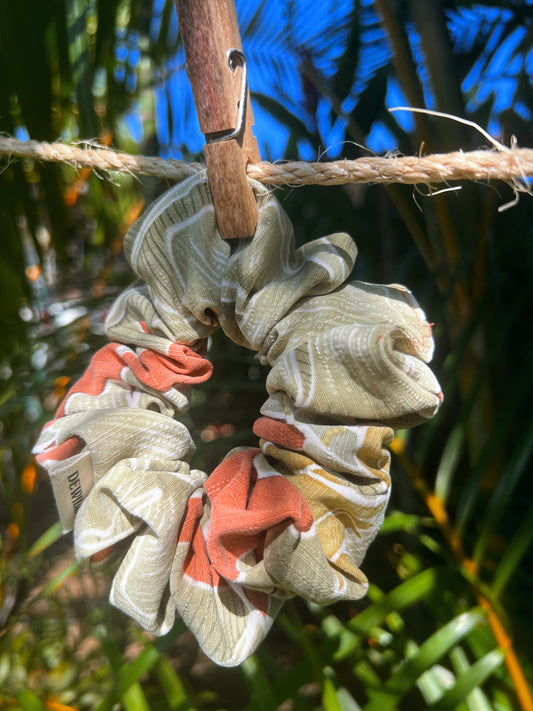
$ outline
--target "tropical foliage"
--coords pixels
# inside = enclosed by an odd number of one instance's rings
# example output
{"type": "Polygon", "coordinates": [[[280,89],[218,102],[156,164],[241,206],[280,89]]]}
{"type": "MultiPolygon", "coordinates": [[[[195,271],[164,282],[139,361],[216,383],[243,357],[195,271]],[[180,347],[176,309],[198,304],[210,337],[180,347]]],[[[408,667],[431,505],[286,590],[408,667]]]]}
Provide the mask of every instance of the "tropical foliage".
{"type": "MultiPolygon", "coordinates": [[[[121,253],[122,237],[145,205],[167,187],[160,181],[78,172],[72,167],[3,160],[0,180],[2,255],[0,262],[0,593],[0,709],[241,709],[260,710],[451,709],[483,711],[533,708],[527,685],[533,678],[531,658],[533,504],[526,484],[533,446],[531,317],[533,248],[530,197],[500,214],[497,208],[513,199],[512,189],[500,183],[462,185],[460,191],[440,193],[428,186],[310,188],[278,191],[301,242],[337,230],[352,232],[360,249],[355,276],[367,281],[407,283],[435,323],[436,366],[447,399],[438,417],[418,430],[398,433],[393,445],[393,499],[385,525],[363,565],[372,583],[367,600],[325,609],[291,600],[260,652],[238,669],[221,671],[206,661],[188,632],[178,625],[167,637],[153,641],[105,604],[105,578],[76,569],[68,540],[61,538],[45,473],[37,470],[30,453],[34,437],[102,341],[106,308],[131,277],[121,253]]],[[[533,3],[526,1],[307,0],[237,2],[248,62],[257,134],[263,158],[278,158],[355,157],[368,150],[410,153],[467,149],[487,144],[479,133],[453,121],[386,110],[399,105],[430,108],[474,120],[504,142],[533,146],[530,124],[533,101],[533,3]]],[[[123,150],[191,159],[202,149],[172,3],[160,0],[27,0],[0,3],[0,132],[41,140],[100,140],[123,150]]],[[[252,443],[251,425],[263,396],[264,373],[250,355],[215,338],[210,353],[217,366],[215,378],[195,394],[193,420],[198,466],[209,468],[231,445],[252,443]]]]}

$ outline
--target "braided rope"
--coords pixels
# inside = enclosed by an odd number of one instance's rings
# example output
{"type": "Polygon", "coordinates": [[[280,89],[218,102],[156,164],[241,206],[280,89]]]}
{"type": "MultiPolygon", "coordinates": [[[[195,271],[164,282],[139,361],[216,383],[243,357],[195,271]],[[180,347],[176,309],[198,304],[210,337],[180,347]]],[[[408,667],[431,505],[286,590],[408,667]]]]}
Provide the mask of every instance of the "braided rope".
{"type": "MultiPolygon", "coordinates": [[[[276,185],[338,185],[348,183],[372,183],[437,184],[460,180],[488,181],[499,180],[512,183],[515,189],[527,190],[528,186],[523,185],[525,179],[533,175],[533,149],[523,148],[512,148],[504,151],[490,150],[480,150],[468,152],[457,151],[444,154],[435,154],[419,158],[412,156],[364,157],[353,160],[340,160],[328,162],[293,162],[275,163],[263,162],[248,165],[247,171],[249,176],[265,184],[276,185]]],[[[26,158],[41,161],[67,163],[78,169],[87,169],[124,172],[136,175],[144,175],[180,181],[202,169],[200,164],[153,157],[137,156],[102,148],[88,143],[88,149],[66,144],[31,141],[23,142],[11,137],[0,137],[0,154],[10,158],[26,158]]]]}

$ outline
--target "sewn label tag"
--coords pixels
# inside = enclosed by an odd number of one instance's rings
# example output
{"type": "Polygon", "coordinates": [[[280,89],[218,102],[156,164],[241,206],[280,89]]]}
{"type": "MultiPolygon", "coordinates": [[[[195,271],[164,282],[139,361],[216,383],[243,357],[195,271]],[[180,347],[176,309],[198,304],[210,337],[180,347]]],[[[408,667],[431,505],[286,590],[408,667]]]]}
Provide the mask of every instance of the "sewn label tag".
{"type": "Polygon", "coordinates": [[[84,450],[62,462],[54,462],[53,468],[50,467],[49,473],[64,533],[71,531],[73,527],[75,516],[83,501],[94,485],[94,478],[92,460],[89,450],[84,450]]]}

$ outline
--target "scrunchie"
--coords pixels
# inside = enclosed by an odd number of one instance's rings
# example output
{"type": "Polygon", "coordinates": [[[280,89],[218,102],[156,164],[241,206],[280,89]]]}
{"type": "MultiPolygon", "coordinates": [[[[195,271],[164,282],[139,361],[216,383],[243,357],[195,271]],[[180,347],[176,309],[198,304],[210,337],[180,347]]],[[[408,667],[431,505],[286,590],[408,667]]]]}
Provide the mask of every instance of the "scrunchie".
{"type": "Polygon", "coordinates": [[[292,226],[277,200],[262,186],[253,182],[260,217],[254,239],[223,241],[218,234],[205,172],[182,182],[160,198],[128,232],[125,253],[139,279],[116,300],[107,318],[106,331],[112,341],[95,355],[86,373],[70,392],[34,448],[39,462],[49,470],[65,531],[74,527],[75,552],[80,560],[105,558],[111,549],[123,555],[111,587],[110,601],[154,634],[164,634],[173,626],[176,611],[193,631],[205,653],[220,665],[234,666],[246,659],[264,638],[284,599],[297,594],[318,603],[360,598],[367,591],[367,579],[358,567],[382,522],[390,491],[388,450],[394,427],[409,427],[433,416],[443,398],[437,381],[427,365],[434,349],[430,326],[407,288],[348,282],[357,251],[348,234],[334,234],[295,249],[292,226]],[[209,378],[213,367],[206,357],[206,340],[219,326],[232,341],[258,352],[261,362],[271,367],[266,383],[268,397],[254,426],[260,446],[230,452],[210,475],[188,467],[195,448],[182,416],[188,408],[191,386],[209,378]]]}

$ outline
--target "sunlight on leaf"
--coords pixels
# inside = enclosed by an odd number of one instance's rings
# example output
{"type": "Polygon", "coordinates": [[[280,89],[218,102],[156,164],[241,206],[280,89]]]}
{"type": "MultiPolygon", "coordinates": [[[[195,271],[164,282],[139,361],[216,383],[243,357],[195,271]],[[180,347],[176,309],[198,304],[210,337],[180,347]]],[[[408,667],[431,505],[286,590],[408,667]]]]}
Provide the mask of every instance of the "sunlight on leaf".
{"type": "Polygon", "coordinates": [[[462,701],[466,700],[468,694],[483,683],[502,663],[504,659],[504,652],[496,648],[477,661],[464,673],[458,677],[454,685],[449,691],[445,692],[441,699],[428,707],[434,711],[454,711],[462,701]]]}
{"type": "Polygon", "coordinates": [[[30,559],[34,558],[43,552],[60,539],[63,534],[62,526],[60,520],[54,524],[43,534],[39,538],[31,547],[28,551],[28,556],[30,559]]]}

